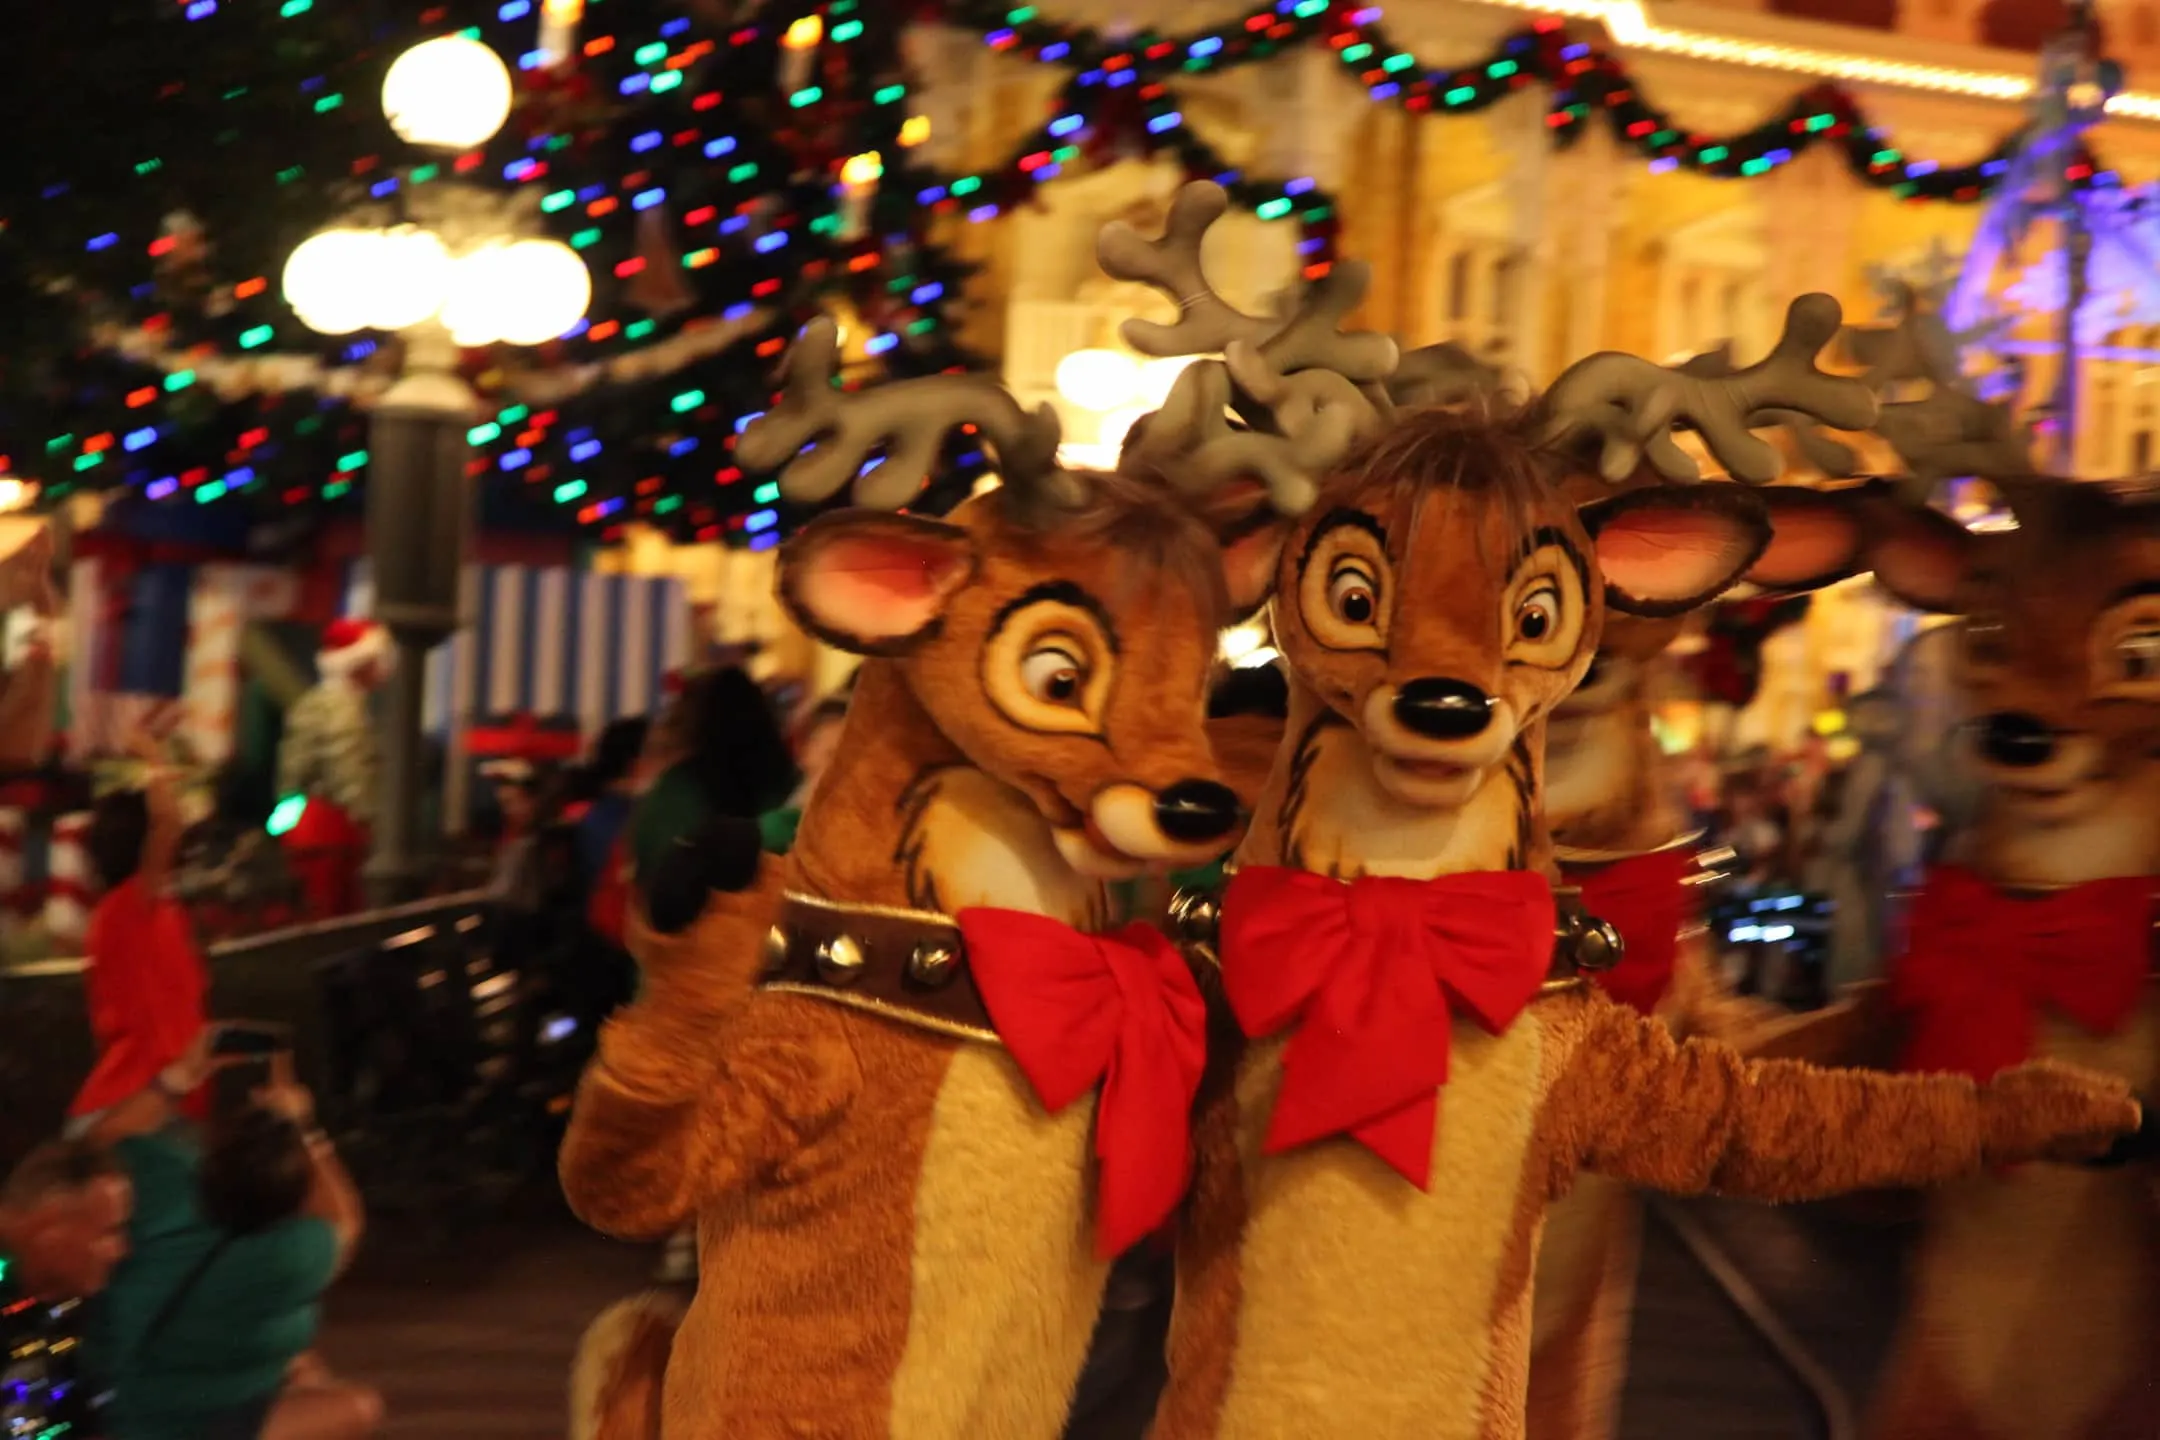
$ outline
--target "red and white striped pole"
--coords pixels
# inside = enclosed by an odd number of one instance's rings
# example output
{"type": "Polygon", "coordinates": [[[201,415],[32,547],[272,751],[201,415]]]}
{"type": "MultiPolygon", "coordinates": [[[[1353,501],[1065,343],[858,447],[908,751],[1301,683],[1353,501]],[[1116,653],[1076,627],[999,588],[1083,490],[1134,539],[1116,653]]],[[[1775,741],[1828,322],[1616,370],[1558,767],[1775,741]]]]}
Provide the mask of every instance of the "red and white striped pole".
{"type": "Polygon", "coordinates": [[[56,955],[78,954],[86,940],[92,890],[92,877],[87,841],[91,820],[90,812],[77,812],[57,817],[53,826],[43,920],[56,955]]]}

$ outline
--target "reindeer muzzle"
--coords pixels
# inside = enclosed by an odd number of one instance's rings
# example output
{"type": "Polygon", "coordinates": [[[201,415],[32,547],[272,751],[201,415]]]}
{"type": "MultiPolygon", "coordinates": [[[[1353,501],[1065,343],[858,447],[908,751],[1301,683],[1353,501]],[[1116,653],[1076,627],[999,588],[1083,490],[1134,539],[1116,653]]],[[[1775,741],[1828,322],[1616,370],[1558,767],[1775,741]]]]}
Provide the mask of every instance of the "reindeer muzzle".
{"type": "Polygon", "coordinates": [[[1998,712],[1985,717],[1980,723],[1979,747],[1987,761],[2008,768],[2028,768],[2044,765],[2054,758],[2058,748],[2056,732],[2040,718],[2024,712],[1998,712]]]}
{"type": "Polygon", "coordinates": [[[1178,842],[1192,844],[1223,839],[1236,829],[1241,819],[1241,807],[1235,794],[1226,786],[1212,781],[1192,779],[1179,782],[1158,793],[1154,805],[1155,822],[1164,834],[1178,842]]]}
{"type": "Polygon", "coordinates": [[[1425,677],[1406,682],[1399,688],[1392,707],[1396,721],[1413,733],[1436,740],[1466,740],[1482,734],[1492,721],[1494,698],[1476,686],[1446,678],[1425,677]]]}

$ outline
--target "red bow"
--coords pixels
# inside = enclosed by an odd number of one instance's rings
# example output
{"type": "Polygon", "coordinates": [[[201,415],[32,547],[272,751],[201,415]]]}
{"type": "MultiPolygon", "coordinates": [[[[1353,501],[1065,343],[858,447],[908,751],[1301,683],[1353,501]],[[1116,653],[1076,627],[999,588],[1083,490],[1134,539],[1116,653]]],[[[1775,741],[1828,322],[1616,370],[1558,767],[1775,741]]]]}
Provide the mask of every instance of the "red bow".
{"type": "Polygon", "coordinates": [[[1103,1259],[1118,1255],[1164,1223],[1184,1191],[1190,1172],[1190,1113],[1205,1061],[1207,1007],[1180,952],[1150,926],[1133,924],[1112,935],[1087,934],[1040,915],[995,908],[969,908],[957,915],[975,984],[1006,1046],[1045,1108],[1059,1112],[1101,1081],[1094,1149],[1101,1162],[1098,1196],[1097,1252],[1103,1259]]]}
{"type": "Polygon", "coordinates": [[[1932,872],[1912,911],[1906,952],[1891,968],[1892,1002],[1912,1015],[1913,1029],[1902,1063],[1906,1070],[1961,1072],[1982,1081],[2029,1058],[2034,1048],[2036,1013],[2042,1005],[2057,1009],[2091,1032],[2108,1035],[2120,1029],[2136,1005],[2150,969],[2149,947],[2154,881],[2148,877],[2112,877],[2029,899],[2007,895],[1967,869],[1946,866],[1932,872]]]}
{"type": "Polygon", "coordinates": [[[1372,877],[1345,883],[1302,870],[1248,866],[1234,876],[1225,895],[1221,925],[1223,975],[1228,999],[1247,1035],[1257,1038],[1297,1025],[1284,1058],[1285,1075],[1263,1148],[1271,1154],[1345,1131],[1422,1189],[1429,1180],[1437,1090],[1447,1079],[1451,1023],[1458,1007],[1490,1033],[1501,1034],[1537,993],[1550,968],[1554,929],[1554,901],[1545,879],[1528,871],[1465,873],[1424,881],[1372,877]]]}
{"type": "Polygon", "coordinates": [[[1589,979],[1612,998],[1646,1015],[1654,1011],[1670,988],[1676,959],[1678,934],[1691,909],[1685,879],[1694,864],[1692,853],[1681,846],[1607,863],[1577,867],[1562,866],[1566,880],[1579,887],[1585,912],[1614,926],[1624,941],[1623,958],[1610,970],[1586,973],[1589,979]]]}

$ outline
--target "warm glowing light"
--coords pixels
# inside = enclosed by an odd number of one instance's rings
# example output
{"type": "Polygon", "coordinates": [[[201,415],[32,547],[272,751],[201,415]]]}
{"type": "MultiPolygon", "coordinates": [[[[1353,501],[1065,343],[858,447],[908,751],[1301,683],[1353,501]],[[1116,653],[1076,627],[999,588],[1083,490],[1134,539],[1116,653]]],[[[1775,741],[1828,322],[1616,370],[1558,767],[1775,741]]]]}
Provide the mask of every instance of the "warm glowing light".
{"type": "Polygon", "coordinates": [[[1266,623],[1250,622],[1223,630],[1219,638],[1218,654],[1225,662],[1240,668],[1249,656],[1265,647],[1270,637],[1266,623]]]}
{"type": "MultiPolygon", "coordinates": [[[[1661,25],[1650,18],[1640,0],[1494,0],[1511,9],[1600,21],[1620,47],[1865,84],[1872,84],[2014,102],[2026,98],[2034,87],[2028,75],[1888,60],[1854,52],[1749,40],[1661,25]]],[[[2147,121],[2160,120],[2160,94],[2125,92],[2109,98],[2106,109],[2111,116],[2147,121]]]]}
{"type": "Polygon", "coordinates": [[[369,327],[374,308],[373,291],[379,286],[381,232],[334,228],[316,234],[301,243],[287,260],[281,279],[283,294],[303,323],[322,334],[339,335],[369,327]]]}
{"type": "Polygon", "coordinates": [[[36,483],[11,476],[0,476],[0,513],[17,511],[29,507],[37,498],[39,489],[36,483]]]}
{"type": "Polygon", "coordinates": [[[1133,400],[1139,381],[1140,365],[1134,357],[1121,351],[1102,349],[1084,349],[1067,354],[1057,365],[1054,379],[1059,393],[1070,402],[1084,409],[1100,412],[1111,412],[1133,400]]]}
{"type": "Polygon", "coordinates": [[[812,49],[821,44],[824,37],[824,24],[821,15],[813,13],[799,18],[790,25],[784,34],[781,44],[788,49],[798,51],[812,49]]]}
{"type": "Polygon", "coordinates": [[[840,174],[843,185],[855,187],[875,184],[883,175],[882,156],[877,152],[866,152],[851,157],[843,163],[840,174]]]}
{"type": "Polygon", "coordinates": [[[1136,388],[1141,399],[1151,408],[1159,408],[1166,403],[1170,392],[1180,375],[1200,357],[1187,355],[1148,360],[1141,365],[1137,374],[1136,388]]]}
{"type": "Polygon", "coordinates": [[[383,84],[382,107],[394,131],[410,144],[449,149],[468,149],[484,143],[500,129],[512,106],[512,79],[506,66],[490,47],[459,35],[433,39],[404,52],[391,66],[383,84]]]}
{"type": "Polygon", "coordinates": [[[925,143],[931,137],[931,121],[927,115],[915,115],[910,117],[903,123],[898,136],[898,143],[903,147],[913,147],[925,143]]]}
{"type": "Polygon", "coordinates": [[[572,328],[583,314],[591,295],[590,273],[575,251],[553,240],[522,240],[484,246],[456,260],[448,296],[439,316],[458,345],[473,346],[497,342],[530,345],[556,338],[572,328]]]}
{"type": "Polygon", "coordinates": [[[433,316],[442,307],[450,283],[452,262],[442,240],[432,232],[407,226],[378,235],[374,248],[375,280],[370,297],[373,308],[368,321],[370,329],[397,330],[420,324],[433,316]]]}

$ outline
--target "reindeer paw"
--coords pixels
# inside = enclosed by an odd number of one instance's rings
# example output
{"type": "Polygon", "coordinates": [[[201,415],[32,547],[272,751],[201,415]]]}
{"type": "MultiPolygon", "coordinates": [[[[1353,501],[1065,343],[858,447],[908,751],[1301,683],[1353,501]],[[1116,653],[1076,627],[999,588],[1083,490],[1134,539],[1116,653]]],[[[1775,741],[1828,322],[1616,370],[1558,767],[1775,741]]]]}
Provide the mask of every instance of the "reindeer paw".
{"type": "Polygon", "coordinates": [[[699,918],[713,892],[734,893],[747,889],[757,876],[762,849],[760,833],[754,822],[733,817],[722,817],[707,823],[696,832],[673,843],[654,866],[654,873],[646,880],[647,910],[653,928],[664,935],[680,934],[699,918]]]}
{"type": "Polygon", "coordinates": [[[2138,1100],[2142,1113],[2141,1122],[2136,1130],[2118,1137],[2105,1152],[2088,1163],[2097,1167],[2118,1167],[2132,1164],[2160,1162],[2160,1119],[2149,1100],[2141,1096],[2138,1100]]]}
{"type": "Polygon", "coordinates": [[[2139,1131],[2145,1115],[2126,1082],[2120,1078],[2052,1061],[2035,1061],[2003,1072],[1982,1088],[1985,1158],[1990,1165],[2011,1164],[2038,1159],[2073,1162],[2093,1160],[2107,1154],[2118,1141],[2139,1131]]]}

